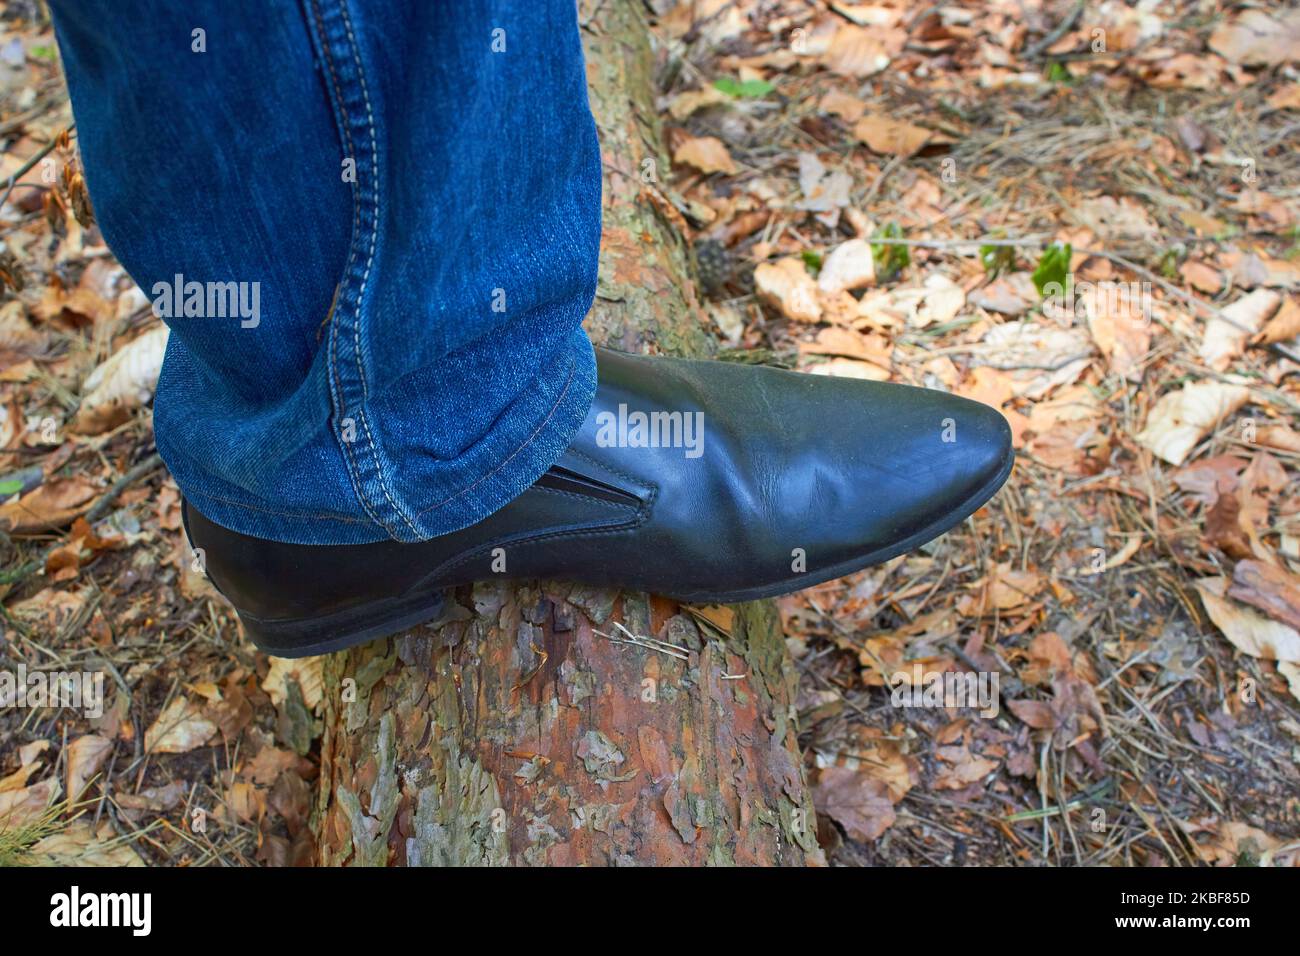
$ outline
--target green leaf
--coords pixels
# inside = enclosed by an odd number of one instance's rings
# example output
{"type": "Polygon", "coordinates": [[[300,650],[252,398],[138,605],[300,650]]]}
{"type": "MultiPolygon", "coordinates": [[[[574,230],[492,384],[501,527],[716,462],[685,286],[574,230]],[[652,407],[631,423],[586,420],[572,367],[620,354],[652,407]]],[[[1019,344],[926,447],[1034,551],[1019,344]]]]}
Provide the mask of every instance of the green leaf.
{"type": "Polygon", "coordinates": [[[801,258],[804,263],[806,268],[816,277],[822,268],[823,258],[821,254],[813,250],[805,250],[801,252],[801,258]]]}
{"type": "Polygon", "coordinates": [[[988,244],[979,246],[979,255],[981,263],[989,276],[994,277],[1002,272],[1014,270],[1015,261],[1015,248],[1008,245],[988,244]]]}
{"type": "Polygon", "coordinates": [[[737,98],[756,99],[765,96],[776,88],[773,84],[765,80],[755,79],[742,82],[732,77],[722,77],[714,81],[714,87],[725,94],[737,98]]]}
{"type": "Polygon", "coordinates": [[[23,480],[8,480],[6,481],[0,481],[0,498],[7,497],[21,491],[24,485],[23,480]]]}
{"type": "Polygon", "coordinates": [[[57,60],[57,48],[51,45],[35,45],[28,49],[29,55],[41,59],[52,61],[57,60]]]}
{"type": "Polygon", "coordinates": [[[1049,82],[1057,84],[1068,85],[1072,84],[1073,78],[1066,67],[1060,61],[1052,61],[1049,65],[1046,71],[1046,78],[1049,82]]]}
{"type": "Polygon", "coordinates": [[[1032,276],[1032,280],[1040,295],[1044,295],[1046,286],[1055,284],[1058,289],[1064,290],[1072,255],[1072,246],[1068,243],[1063,244],[1058,242],[1052,244],[1045,249],[1032,276]]]}
{"type": "MultiPolygon", "coordinates": [[[[910,252],[907,246],[877,240],[870,245],[877,280],[882,283],[892,281],[905,268],[910,264],[910,252]]],[[[898,224],[891,221],[876,233],[873,239],[884,240],[902,238],[903,234],[898,224]]]]}
{"type": "Polygon", "coordinates": [[[1178,248],[1168,248],[1162,255],[1155,270],[1168,279],[1177,280],[1179,273],[1179,260],[1184,257],[1178,248]]]}

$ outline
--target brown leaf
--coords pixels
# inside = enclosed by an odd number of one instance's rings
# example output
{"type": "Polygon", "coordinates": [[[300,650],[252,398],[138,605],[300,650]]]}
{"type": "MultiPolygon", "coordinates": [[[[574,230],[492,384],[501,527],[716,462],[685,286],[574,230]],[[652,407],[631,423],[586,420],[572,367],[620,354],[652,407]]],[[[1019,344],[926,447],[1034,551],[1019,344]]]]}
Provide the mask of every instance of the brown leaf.
{"type": "Polygon", "coordinates": [[[83,398],[71,427],[72,432],[88,435],[100,434],[127,420],[133,411],[150,401],[158,379],[168,338],[167,326],[158,325],[121,347],[107,360],[92,371],[83,384],[83,398]]]}
{"type": "Polygon", "coordinates": [[[982,780],[998,768],[998,762],[970,752],[966,743],[956,745],[935,747],[936,756],[950,766],[941,768],[934,781],[934,788],[941,790],[958,790],[963,789],[982,780]]]}
{"type": "Polygon", "coordinates": [[[925,128],[880,114],[867,114],[854,125],[853,135],[874,152],[885,155],[911,156],[930,143],[952,142],[949,138],[925,128]]]}
{"type": "Polygon", "coordinates": [[[1265,344],[1289,341],[1300,336],[1300,306],[1293,297],[1286,297],[1278,310],[1256,337],[1256,341],[1265,344]]]}
{"type": "Polygon", "coordinates": [[[168,705],[145,733],[145,749],[151,753],[186,753],[207,743],[217,732],[217,725],[203,715],[197,704],[182,696],[176,696],[168,705]]]}
{"type": "Polygon", "coordinates": [[[1226,596],[1227,583],[1224,577],[1209,577],[1196,581],[1195,585],[1210,618],[1229,641],[1240,650],[1254,657],[1295,663],[1300,662],[1300,632],[1286,624],[1264,617],[1254,610],[1229,600],[1226,596]]]}
{"type": "Polygon", "coordinates": [[[1157,403],[1149,415],[1146,426],[1136,437],[1137,441],[1170,464],[1181,465],[1200,440],[1249,400],[1250,392],[1246,387],[1213,381],[1189,383],[1177,391],[1166,393],[1157,403]]]}
{"type": "Polygon", "coordinates": [[[1231,62],[1251,66],[1274,66],[1300,59],[1300,10],[1267,12],[1262,9],[1251,8],[1243,11],[1235,18],[1221,23],[1209,37],[1208,46],[1231,62]]]}
{"type": "Polygon", "coordinates": [[[0,792],[0,831],[20,828],[39,819],[45,814],[47,809],[58,797],[62,789],[56,778],[51,777],[34,785],[17,790],[0,792]]]}
{"type": "Polygon", "coordinates": [[[1212,458],[1200,460],[1185,466],[1172,475],[1175,484],[1181,489],[1188,492],[1205,504],[1213,504],[1221,493],[1229,493],[1237,489],[1238,477],[1247,464],[1246,460],[1232,455],[1220,455],[1212,458]]]}
{"type": "Polygon", "coordinates": [[[65,783],[69,800],[74,801],[78,799],[85,788],[96,775],[111,753],[113,748],[112,740],[96,735],[84,735],[69,743],[66,753],[65,783]]]}
{"type": "Polygon", "coordinates": [[[862,239],[850,239],[840,244],[825,257],[817,281],[817,287],[823,294],[831,295],[872,285],[875,281],[874,262],[869,243],[862,239]]]}
{"type": "Polygon", "coordinates": [[[1219,270],[1196,260],[1189,260],[1180,267],[1180,273],[1188,284],[1197,290],[1212,296],[1217,294],[1223,287],[1224,282],[1222,274],[1219,270]]]}
{"type": "Polygon", "coordinates": [[[839,27],[821,61],[834,73],[859,78],[871,76],[885,69],[894,55],[901,51],[906,41],[906,33],[902,29],[873,27],[869,29],[850,24],[844,24],[839,27]]]}
{"type": "Polygon", "coordinates": [[[882,781],[843,767],[832,766],[820,769],[813,787],[814,806],[817,810],[839,823],[851,839],[870,842],[877,839],[895,822],[896,817],[886,784],[882,781]]]}
{"type": "Polygon", "coordinates": [[[803,322],[818,322],[821,317],[821,308],[818,298],[816,284],[799,258],[787,257],[772,263],[761,263],[755,268],[754,278],[756,291],[766,301],[778,308],[790,319],[803,322]]]}
{"type": "Polygon", "coordinates": [[[1199,351],[1200,358],[1209,366],[1219,371],[1225,370],[1232,360],[1243,353],[1248,338],[1260,331],[1267,319],[1277,310],[1281,300],[1277,293],[1265,288],[1260,288],[1242,297],[1221,310],[1224,318],[1212,317],[1207,321],[1199,351]]]}
{"type": "Polygon", "coordinates": [[[0,529],[19,534],[53,530],[68,524],[77,516],[90,509],[100,489],[87,478],[79,476],[49,480],[16,501],[0,506],[0,529]]]}
{"type": "Polygon", "coordinates": [[[720,172],[732,175],[738,170],[725,145],[717,137],[690,137],[682,142],[673,155],[674,162],[690,165],[706,174],[720,172]]]}
{"type": "Polygon", "coordinates": [[[78,819],[66,828],[43,838],[32,847],[31,853],[42,865],[65,867],[142,867],[147,865],[130,843],[121,841],[109,820],[103,820],[97,831],[87,819],[78,819]]]}
{"type": "Polygon", "coordinates": [[[147,788],[137,794],[123,793],[115,794],[114,799],[118,806],[133,820],[139,820],[146,812],[161,813],[175,808],[183,802],[189,789],[182,781],[177,780],[163,786],[147,788]]]}
{"type": "Polygon", "coordinates": [[[1279,567],[1256,560],[1241,560],[1234,569],[1233,582],[1228,592],[1230,596],[1258,608],[1276,620],[1296,629],[1300,629],[1300,578],[1279,567]]]}

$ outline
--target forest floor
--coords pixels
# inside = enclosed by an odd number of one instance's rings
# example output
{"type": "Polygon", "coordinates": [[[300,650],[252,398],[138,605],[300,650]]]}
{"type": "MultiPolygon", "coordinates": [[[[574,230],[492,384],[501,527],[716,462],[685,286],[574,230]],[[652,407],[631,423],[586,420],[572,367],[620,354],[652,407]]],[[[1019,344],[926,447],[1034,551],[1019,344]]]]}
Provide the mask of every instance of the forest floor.
{"type": "MultiPolygon", "coordinates": [[[[850,4],[780,0],[654,0],[644,9],[659,54],[660,105],[671,161],[644,171],[644,195],[684,234],[699,266],[698,301],[726,359],[941,388],[1002,408],[1015,433],[1017,465],[1004,491],[957,530],[888,564],[780,600],[786,637],[800,673],[800,727],[827,857],[838,865],[1300,865],[1300,252],[1300,13],[1203,2],[850,4]]],[[[3,674],[57,671],[103,675],[102,707],[13,706],[0,683],[0,862],[274,865],[310,862],[320,662],[271,660],[244,640],[233,612],[194,568],[180,527],[178,490],[154,456],[149,402],[165,338],[147,300],[109,253],[92,219],[51,30],[19,2],[0,21],[0,571],[3,674]]]]}

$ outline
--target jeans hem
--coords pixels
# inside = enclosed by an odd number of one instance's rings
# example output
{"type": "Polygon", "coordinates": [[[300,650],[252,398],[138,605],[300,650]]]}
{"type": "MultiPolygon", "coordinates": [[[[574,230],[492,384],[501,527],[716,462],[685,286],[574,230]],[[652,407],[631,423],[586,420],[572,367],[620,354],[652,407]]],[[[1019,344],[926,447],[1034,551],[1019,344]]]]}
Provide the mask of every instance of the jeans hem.
{"type": "MultiPolygon", "coordinates": [[[[440,462],[441,468],[479,476],[466,483],[454,483],[448,476],[420,475],[418,466],[396,476],[395,491],[404,511],[412,516],[419,537],[409,540],[425,540],[475,524],[511,502],[531,486],[567,449],[588,415],[596,387],[595,351],[583,330],[577,329],[572,350],[553,364],[554,375],[539,375],[535,390],[525,393],[488,435],[454,463],[440,462]]],[[[350,545],[398,539],[366,513],[358,501],[356,515],[285,510],[259,500],[237,500],[235,488],[221,494],[204,491],[205,477],[192,461],[158,441],[157,446],[188,502],[209,520],[232,531],[267,540],[304,545],[350,545]]]]}

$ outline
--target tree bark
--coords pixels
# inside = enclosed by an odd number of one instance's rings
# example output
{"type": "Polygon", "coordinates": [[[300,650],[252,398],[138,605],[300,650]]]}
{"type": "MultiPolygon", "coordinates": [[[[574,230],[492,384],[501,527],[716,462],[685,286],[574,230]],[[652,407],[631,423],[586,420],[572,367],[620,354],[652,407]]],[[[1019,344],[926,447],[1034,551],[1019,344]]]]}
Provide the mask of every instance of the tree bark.
{"type": "MultiPolygon", "coordinates": [[[[485,582],[452,594],[440,621],[327,659],[321,789],[315,822],[320,861],[324,865],[406,865],[801,864],[822,862],[794,724],[795,673],[771,602],[690,610],[663,598],[549,582],[485,582]],[[623,643],[631,633],[688,649],[687,660],[640,643],[623,643]]],[[[594,0],[581,9],[592,105],[600,131],[605,175],[604,231],[597,302],[586,324],[594,340],[630,350],[704,356],[714,347],[697,302],[675,214],[655,183],[665,164],[654,114],[648,26],[632,0],[594,0]]]]}

